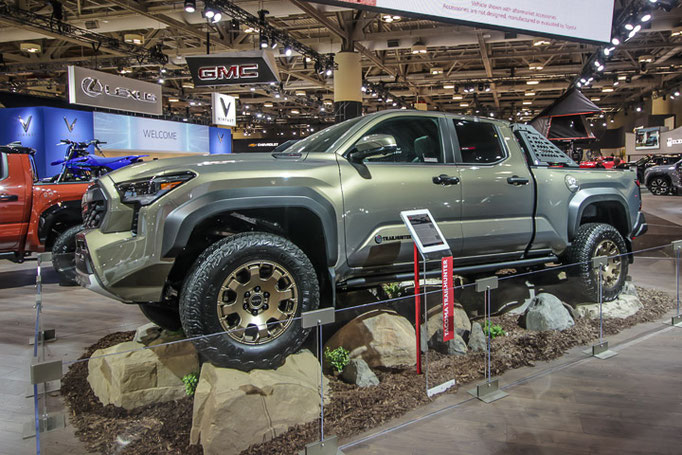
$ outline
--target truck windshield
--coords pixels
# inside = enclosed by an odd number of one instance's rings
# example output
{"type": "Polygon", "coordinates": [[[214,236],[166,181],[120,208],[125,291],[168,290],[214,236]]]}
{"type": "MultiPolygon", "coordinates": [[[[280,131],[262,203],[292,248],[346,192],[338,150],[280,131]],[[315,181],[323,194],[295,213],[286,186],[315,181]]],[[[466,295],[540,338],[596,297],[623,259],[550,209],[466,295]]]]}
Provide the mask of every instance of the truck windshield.
{"type": "Polygon", "coordinates": [[[353,128],[364,117],[357,117],[332,126],[322,130],[298,142],[284,151],[287,153],[313,153],[328,152],[331,146],[335,143],[347,132],[353,128]]]}

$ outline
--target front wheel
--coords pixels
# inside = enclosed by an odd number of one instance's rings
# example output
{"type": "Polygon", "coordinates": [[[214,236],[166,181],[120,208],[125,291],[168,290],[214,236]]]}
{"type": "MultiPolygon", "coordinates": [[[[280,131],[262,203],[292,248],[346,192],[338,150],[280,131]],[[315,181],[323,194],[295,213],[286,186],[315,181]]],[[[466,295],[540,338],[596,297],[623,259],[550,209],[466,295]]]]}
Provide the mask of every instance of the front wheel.
{"type": "Polygon", "coordinates": [[[628,258],[624,256],[627,252],[627,247],[620,233],[611,225],[599,223],[589,223],[581,226],[567,254],[567,260],[569,264],[577,264],[572,271],[580,281],[579,292],[592,301],[599,302],[599,270],[592,268],[592,259],[596,257],[607,256],[607,263],[602,272],[602,301],[611,301],[617,298],[623,287],[628,271],[628,258]]]}
{"type": "Polygon", "coordinates": [[[667,195],[670,191],[670,183],[668,179],[664,177],[653,177],[647,186],[647,187],[652,194],[657,195],[667,195]]]}
{"type": "Polygon", "coordinates": [[[295,245],[282,237],[265,233],[245,233],[228,237],[215,243],[199,256],[186,278],[180,297],[180,316],[185,334],[189,337],[199,337],[194,342],[198,350],[215,365],[249,371],[254,368],[269,369],[282,365],[288,355],[298,351],[310,331],[301,327],[300,313],[316,309],[319,305],[319,286],[315,270],[306,255],[295,245]]]}
{"type": "Polygon", "coordinates": [[[78,225],[69,228],[57,236],[52,247],[52,263],[60,278],[60,285],[65,286],[77,285],[76,279],[75,260],[76,236],[84,227],[78,225]]]}

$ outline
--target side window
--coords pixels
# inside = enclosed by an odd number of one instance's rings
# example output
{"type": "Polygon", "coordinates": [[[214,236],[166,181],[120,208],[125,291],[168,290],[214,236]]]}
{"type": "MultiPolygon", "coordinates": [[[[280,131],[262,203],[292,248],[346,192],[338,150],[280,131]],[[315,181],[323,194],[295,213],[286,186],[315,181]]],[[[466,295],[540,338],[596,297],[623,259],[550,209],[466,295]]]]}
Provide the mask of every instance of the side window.
{"type": "Polygon", "coordinates": [[[493,163],[499,161],[506,156],[496,129],[493,124],[485,122],[477,122],[466,120],[453,119],[458,139],[462,157],[462,162],[469,164],[480,164],[493,163]]]}
{"type": "Polygon", "coordinates": [[[4,153],[0,153],[0,180],[4,180],[7,176],[7,163],[6,154],[4,153]]]}
{"type": "Polygon", "coordinates": [[[430,117],[409,117],[401,116],[383,121],[365,134],[363,138],[372,135],[386,135],[394,137],[397,147],[396,151],[366,158],[364,162],[405,163],[444,163],[438,119],[430,117]]]}

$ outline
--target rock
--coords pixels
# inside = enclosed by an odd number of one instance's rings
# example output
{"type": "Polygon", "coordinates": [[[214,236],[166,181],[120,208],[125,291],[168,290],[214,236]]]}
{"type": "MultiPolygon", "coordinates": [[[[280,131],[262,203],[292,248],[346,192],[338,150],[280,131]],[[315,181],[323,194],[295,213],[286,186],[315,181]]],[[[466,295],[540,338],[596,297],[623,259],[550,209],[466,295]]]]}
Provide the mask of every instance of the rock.
{"type": "MultiPolygon", "coordinates": [[[[186,396],[182,377],[199,369],[198,357],[192,342],[177,343],[145,349],[143,344],[131,341],[95,351],[88,363],[88,381],[97,398],[105,405],[110,404],[129,409],[153,403],[177,400],[186,396]]],[[[153,342],[157,344],[164,339],[159,338],[153,342]]]]}
{"type": "Polygon", "coordinates": [[[477,321],[472,324],[471,332],[469,338],[468,346],[469,350],[474,352],[479,351],[485,351],[487,348],[487,342],[486,337],[482,329],[482,327],[477,321]]]}
{"type": "Polygon", "coordinates": [[[151,322],[137,328],[133,341],[139,343],[147,345],[152,341],[158,339],[161,335],[162,329],[157,325],[151,322]]]}
{"type": "Polygon", "coordinates": [[[527,330],[538,331],[557,330],[561,331],[571,327],[575,324],[573,319],[561,300],[551,294],[541,293],[536,296],[525,314],[525,326],[527,330]]]}
{"type": "Polygon", "coordinates": [[[340,346],[350,351],[350,359],[363,358],[371,368],[409,366],[416,364],[416,341],[415,330],[408,320],[391,310],[380,309],[370,311],[353,319],[333,335],[324,346],[332,350],[340,346]]]}
{"type": "Polygon", "coordinates": [[[448,355],[466,355],[468,351],[467,346],[462,337],[455,333],[453,339],[443,343],[443,329],[439,328],[429,340],[429,346],[438,352],[448,355]]]}
{"type": "MultiPolygon", "coordinates": [[[[320,408],[319,384],[320,378],[320,364],[310,351],[304,350],[288,357],[283,365],[275,370],[253,370],[249,372],[216,367],[209,363],[204,363],[194,398],[193,417],[190,439],[192,444],[201,444],[205,455],[223,454],[238,454],[253,444],[265,442],[287,431],[291,426],[307,423],[319,418],[320,408]]],[[[325,392],[330,389],[325,378],[325,392]]]]}
{"type": "Polygon", "coordinates": [[[633,296],[638,297],[638,293],[636,287],[631,280],[629,280],[629,279],[625,281],[623,288],[621,291],[620,296],[633,296]]]}
{"type": "MultiPolygon", "coordinates": [[[[602,306],[603,312],[604,319],[623,319],[633,315],[643,308],[643,305],[637,296],[622,293],[616,300],[609,302],[604,302],[602,306]]],[[[586,304],[576,305],[575,312],[581,317],[585,317],[595,319],[599,319],[599,304],[591,304],[586,304]]]]}
{"type": "MultiPolygon", "coordinates": [[[[491,313],[514,311],[520,307],[527,306],[529,302],[535,295],[535,288],[533,284],[529,282],[524,278],[514,278],[505,280],[500,282],[499,288],[491,291],[491,313]]],[[[473,286],[468,286],[462,290],[459,300],[461,304],[468,314],[473,315],[483,315],[485,310],[484,299],[484,294],[481,292],[477,292],[473,286]]]]}
{"type": "MultiPolygon", "coordinates": [[[[442,304],[432,308],[428,311],[428,334],[430,338],[440,329],[442,333],[443,324],[442,309],[442,304]]],[[[456,332],[458,328],[462,331],[471,331],[471,323],[466,312],[463,307],[458,304],[454,304],[453,318],[454,322],[453,327],[456,332]]]]}
{"type": "Polygon", "coordinates": [[[350,384],[354,384],[360,387],[366,387],[378,385],[380,381],[364,360],[360,359],[352,359],[344,369],[340,377],[346,382],[350,384]]]}

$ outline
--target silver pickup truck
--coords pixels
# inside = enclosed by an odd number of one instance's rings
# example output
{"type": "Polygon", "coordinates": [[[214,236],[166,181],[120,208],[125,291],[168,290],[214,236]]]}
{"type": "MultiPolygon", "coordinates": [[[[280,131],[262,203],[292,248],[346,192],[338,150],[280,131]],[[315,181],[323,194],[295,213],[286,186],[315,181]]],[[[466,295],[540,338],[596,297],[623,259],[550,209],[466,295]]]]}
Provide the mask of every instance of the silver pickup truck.
{"type": "Polygon", "coordinates": [[[336,292],[411,278],[413,246],[399,215],[402,210],[429,208],[447,239],[455,258],[455,274],[475,276],[505,268],[537,268],[551,262],[581,263],[571,271],[581,281],[578,291],[595,300],[599,283],[589,261],[596,256],[611,256],[604,272],[603,289],[605,301],[617,297],[627,274],[632,239],[647,231],[634,172],[582,169],[533,128],[525,125],[443,113],[400,110],[380,112],[337,124],[298,142],[279,154],[203,155],[136,164],[102,177],[88,190],[83,199],[84,230],[76,239],[76,261],[80,284],[125,303],[137,304],[150,319],[168,328],[183,328],[189,337],[226,332],[196,341],[198,348],[214,363],[246,370],[277,366],[301,345],[307,335],[296,316],[320,306],[334,306],[336,292]]]}

